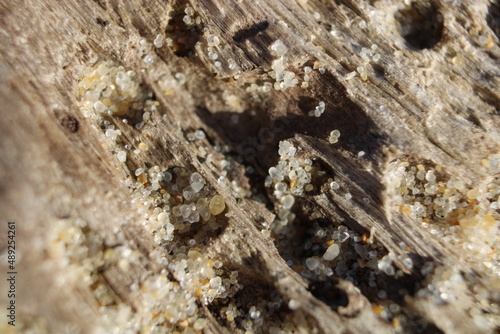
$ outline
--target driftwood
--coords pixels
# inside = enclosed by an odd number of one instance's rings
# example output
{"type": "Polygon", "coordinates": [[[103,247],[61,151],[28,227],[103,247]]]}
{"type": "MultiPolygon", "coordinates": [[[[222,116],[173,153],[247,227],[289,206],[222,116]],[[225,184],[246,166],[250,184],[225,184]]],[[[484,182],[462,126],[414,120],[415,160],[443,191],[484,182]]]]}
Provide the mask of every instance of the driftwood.
{"type": "MultiPolygon", "coordinates": [[[[187,42],[174,49],[165,44],[157,49],[151,43],[159,33],[168,38],[174,18],[184,15],[185,1],[41,1],[0,3],[0,113],[0,195],[2,248],[5,252],[6,221],[17,222],[18,327],[45,328],[47,332],[90,333],[99,322],[99,305],[85,282],[57,280],[62,276],[48,259],[49,232],[56,221],[82,220],[107,246],[125,242],[142,254],[141,261],[125,272],[112,267],[101,274],[120,302],[140,309],[140,301],[128,297],[131,285],[165,267],[152,253],[163,250],[144,229],[124,181],[133,167],[180,166],[197,171],[225,198],[229,223],[203,251],[238,273],[242,283],[251,289],[238,295],[242,302],[277,294],[284,300],[301,301],[296,311],[282,306],[279,321],[293,323],[297,331],[313,333],[389,333],[399,326],[379,317],[373,310],[370,298],[342,278],[331,279],[333,297],[324,298],[325,290],[314,291],[314,285],[287,266],[271,239],[259,232],[275,218],[273,198],[263,187],[268,168],[276,164],[278,141],[290,138],[302,155],[313,158],[326,172],[352,191],[353,200],[346,200],[343,192],[328,192],[318,182],[314,191],[299,198],[300,218],[306,226],[313,210],[326,220],[339,221],[361,234],[375,231],[375,240],[398,256],[405,252],[400,243],[410,246],[414,264],[409,270],[397,256],[394,265],[403,272],[400,278],[388,277],[386,284],[407,289],[399,304],[413,320],[399,331],[414,333],[488,333],[472,319],[471,308],[498,318],[498,286],[494,286],[457,252],[390,204],[385,182],[387,164],[397,158],[412,159],[442,166],[449,175],[458,175],[468,184],[481,186],[492,180],[496,173],[482,167],[481,160],[499,152],[499,3],[486,1],[431,1],[424,5],[405,6],[398,1],[286,1],[278,0],[242,1],[207,0],[190,2],[202,22],[197,29],[187,30],[187,42]],[[77,86],[84,69],[100,57],[111,58],[136,71],[161,105],[140,131],[116,120],[126,142],[148,144],[149,150],[129,159],[127,168],[117,163],[95,121],[84,117],[79,109],[77,86]],[[274,57],[268,47],[279,38],[289,47],[287,68],[298,73],[317,62],[326,72],[312,71],[308,89],[297,87],[258,95],[248,93],[249,84],[262,82],[261,75],[270,70],[274,57]],[[430,298],[418,298],[415,292],[426,284],[420,269],[427,263],[456,265],[470,283],[462,297],[468,302],[437,304],[430,298]],[[264,204],[250,199],[240,200],[232,188],[219,184],[223,154],[212,149],[215,142],[228,146],[230,154],[243,156],[230,177],[264,198],[264,204]],[[183,72],[187,82],[172,95],[164,95],[157,82],[161,74],[183,72]],[[213,159],[201,162],[195,145],[182,134],[201,128],[207,133],[206,147],[213,159]],[[221,39],[217,51],[221,67],[215,66],[201,39],[203,26],[221,39]],[[224,92],[239,96],[243,111],[231,110],[221,97],[224,92]],[[380,60],[368,63],[360,53],[376,43],[380,60]],[[331,146],[326,139],[332,129],[340,129],[342,141],[331,146]],[[307,113],[323,100],[327,109],[319,119],[307,113]],[[485,288],[492,293],[482,301],[474,298],[475,290],[485,288]],[[152,64],[146,67],[143,56],[152,55],[152,64]],[[256,171],[250,176],[244,172],[247,165],[256,171]],[[355,73],[364,66],[366,78],[355,73]],[[228,67],[230,57],[237,65],[228,67]]],[[[223,321],[210,305],[204,309],[208,320],[205,333],[244,332],[243,327],[223,321]]]]}

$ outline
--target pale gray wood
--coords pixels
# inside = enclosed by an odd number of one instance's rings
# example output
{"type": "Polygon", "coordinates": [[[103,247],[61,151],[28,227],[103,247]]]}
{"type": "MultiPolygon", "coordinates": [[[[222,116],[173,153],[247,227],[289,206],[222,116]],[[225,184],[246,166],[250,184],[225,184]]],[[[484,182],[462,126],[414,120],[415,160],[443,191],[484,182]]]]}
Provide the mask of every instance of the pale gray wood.
{"type": "MultiPolygon", "coordinates": [[[[300,300],[305,331],[323,333],[391,333],[391,326],[375,316],[367,299],[349,283],[341,280],[338,287],[349,297],[349,306],[335,311],[309,293],[307,282],[286,265],[271,241],[261,236],[261,224],[271,222],[274,216],[265,206],[247,199],[239,205],[232,191],[219,185],[220,166],[215,163],[200,164],[192,146],[177,131],[204,128],[212,140],[229,145],[232,150],[244,154],[240,145],[276,120],[286,120],[288,126],[248,158],[262,174],[276,161],[277,140],[291,137],[307,155],[317,157],[352,190],[355,199],[370,198],[370,205],[357,200],[348,204],[340,195],[328,192],[303,198],[333,219],[344,218],[360,233],[376,226],[378,240],[389,250],[400,255],[399,241],[404,241],[419,256],[440,263],[446,260],[456,264],[478,286],[483,281],[459,255],[407,218],[384,207],[386,199],[383,183],[385,165],[393,159],[405,155],[431,161],[475,184],[491,177],[480,165],[480,160],[499,149],[499,40],[486,21],[490,1],[464,1],[460,4],[432,2],[444,19],[445,33],[431,49],[416,50],[406,47],[394,19],[398,1],[302,1],[303,7],[296,2],[283,0],[237,1],[222,0],[192,1],[192,5],[206,26],[222,39],[218,51],[223,67],[214,67],[203,43],[197,43],[191,57],[178,57],[167,47],[149,49],[155,63],[145,70],[140,54],[135,51],[141,37],[151,41],[166,30],[170,16],[181,4],[168,1],[40,1],[0,3],[0,171],[0,210],[3,219],[19,222],[19,316],[47,318],[50,333],[80,327],[83,333],[91,329],[99,309],[88,288],[80,282],[68,282],[63,290],[54,283],[58,274],[45,265],[46,230],[58,219],[81,219],[108,244],[115,243],[117,229],[122,231],[132,248],[141,250],[145,261],[127,273],[111,269],[104,274],[121,301],[137,308],[140,301],[126,299],[130,283],[162,266],[147,255],[158,248],[151,236],[141,231],[138,214],[131,208],[129,191],[122,182],[128,172],[119,168],[101,138],[100,130],[77,110],[76,85],[83,68],[101,56],[112,57],[140,73],[147,87],[154,91],[169,121],[156,114],[140,132],[117,122],[127,140],[147,142],[152,150],[131,161],[132,165],[181,165],[198,170],[226,199],[233,222],[207,249],[208,253],[236,267],[247,280],[256,280],[288,299],[300,300]],[[234,126],[220,96],[225,89],[239,96],[249,96],[244,89],[270,67],[273,58],[267,47],[278,38],[288,44],[290,66],[298,71],[317,60],[328,70],[324,75],[315,72],[309,89],[294,88],[282,93],[273,93],[260,100],[251,98],[241,101],[257,115],[240,114],[240,126],[234,126]],[[345,77],[363,63],[359,53],[362,46],[367,48],[376,43],[381,59],[378,65],[367,65],[368,81],[345,77]],[[173,96],[163,96],[156,81],[162,73],[185,72],[188,83],[173,96]],[[312,119],[306,114],[319,99],[325,101],[328,111],[319,119],[312,119]],[[333,148],[324,141],[333,128],[341,130],[343,142],[333,148]],[[472,29],[479,24],[492,41],[489,47],[482,45],[472,29]],[[80,128],[74,133],[61,122],[68,114],[77,120],[80,128]],[[253,34],[249,27],[266,21],[269,27],[253,34]],[[234,58],[238,69],[230,70],[224,60],[234,58]],[[464,60],[459,67],[451,62],[457,54],[464,60]],[[359,150],[367,151],[362,162],[355,157],[359,150]],[[237,73],[241,77],[231,84],[226,80],[237,73]],[[311,14],[316,11],[322,16],[319,24],[311,14]],[[359,28],[361,18],[369,23],[366,29],[359,28]],[[327,25],[337,31],[338,39],[326,29],[327,25]]],[[[480,332],[467,312],[452,305],[427,307],[410,303],[408,307],[446,333],[480,332]]],[[[230,332],[212,315],[206,332],[230,332]]],[[[410,275],[419,281],[418,267],[410,275]]],[[[219,160],[222,154],[210,151],[219,160]]],[[[238,166],[241,176],[245,166],[238,166]]]]}

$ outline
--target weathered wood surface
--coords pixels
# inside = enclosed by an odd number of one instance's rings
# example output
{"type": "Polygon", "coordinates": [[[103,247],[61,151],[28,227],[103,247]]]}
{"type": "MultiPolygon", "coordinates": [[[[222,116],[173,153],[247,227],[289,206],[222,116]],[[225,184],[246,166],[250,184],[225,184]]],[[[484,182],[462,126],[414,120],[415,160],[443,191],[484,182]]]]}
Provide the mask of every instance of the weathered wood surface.
{"type": "MultiPolygon", "coordinates": [[[[481,165],[481,159],[499,151],[499,53],[498,26],[486,20],[495,6],[488,1],[431,2],[433,7],[443,18],[444,29],[436,36],[437,44],[424,49],[409,45],[400,34],[395,17],[399,1],[233,1],[211,0],[190,2],[211,32],[220,36],[219,59],[234,58],[238,68],[214,67],[201,42],[195,45],[192,56],[178,58],[169,47],[147,47],[155,62],[147,68],[137,50],[141,37],[151,42],[157,34],[164,33],[171,17],[184,3],[167,1],[40,1],[0,2],[0,197],[0,211],[2,215],[2,239],[7,219],[19,223],[19,319],[46,318],[50,333],[78,328],[83,333],[91,330],[99,308],[85,284],[67,281],[62,288],[56,284],[58,273],[46,263],[46,231],[55,220],[80,218],[108,244],[113,244],[118,229],[146,258],[128,273],[110,271],[108,279],[125,303],[139,306],[139,301],[126,299],[130,283],[162,265],[147,255],[158,248],[151,236],[141,230],[140,218],[131,205],[129,191],[123,182],[128,172],[120,168],[103,142],[101,131],[77,110],[76,85],[83,68],[101,56],[110,57],[137,71],[156,96],[168,120],[156,113],[140,132],[117,122],[129,142],[147,142],[151,149],[132,162],[136,166],[185,166],[199,171],[225,198],[233,221],[206,251],[236,269],[246,281],[267,286],[287,299],[301,300],[299,312],[305,320],[304,331],[324,333],[390,333],[393,327],[375,315],[368,300],[347,281],[338,283],[349,299],[349,306],[334,310],[308,292],[308,283],[286,265],[272,242],[259,232],[262,222],[271,223],[274,214],[264,205],[249,200],[237,205],[235,193],[216,182],[221,172],[219,164],[199,162],[193,145],[177,131],[204,128],[212,142],[228,144],[232,151],[243,155],[261,175],[276,162],[277,142],[290,137],[307,156],[316,157],[355,195],[350,203],[340,194],[320,193],[301,199],[317,208],[327,217],[344,219],[350,228],[362,232],[376,226],[376,237],[389,250],[399,255],[401,240],[412,248],[417,258],[456,264],[474,284],[483,285],[483,277],[475,275],[469,264],[419,225],[389,207],[384,190],[384,172],[388,162],[402,156],[431,161],[472,184],[482,184],[493,177],[481,165]],[[245,97],[247,84],[255,82],[263,70],[269,70],[272,58],[267,47],[279,38],[289,46],[289,67],[297,70],[318,60],[327,69],[324,75],[314,72],[309,89],[295,88],[269,94],[262,99],[242,99],[246,112],[239,114],[240,122],[234,125],[221,96],[224,91],[245,97]],[[180,72],[187,75],[187,84],[174,95],[164,96],[156,83],[160,74],[180,72]],[[259,138],[260,128],[271,128],[276,119],[288,125],[258,146],[248,144],[249,137],[259,138]],[[365,65],[358,52],[377,43],[381,57],[379,64],[365,65]],[[319,99],[326,102],[327,112],[318,119],[306,115],[319,99]],[[345,139],[333,148],[325,140],[330,130],[339,129],[345,139]],[[358,75],[348,81],[345,76],[360,66],[366,66],[369,78],[364,82],[358,75]],[[62,119],[71,115],[80,123],[77,132],[69,131],[62,119]],[[265,21],[262,31],[247,29],[265,21]],[[367,155],[360,161],[356,154],[362,149],[367,155]],[[362,19],[368,24],[364,30],[358,26],[362,19]],[[241,77],[235,81],[226,80],[237,73],[241,77]],[[314,11],[322,15],[319,23],[313,16],[314,11]],[[486,44],[479,40],[482,35],[490,39],[486,44]],[[358,199],[369,197],[370,205],[358,199]]],[[[451,305],[426,307],[408,297],[407,307],[445,333],[481,333],[466,310],[451,305]]],[[[233,332],[213,317],[206,332],[233,332]]],[[[421,280],[418,261],[413,273],[408,272],[412,285],[421,280]]],[[[496,313],[493,300],[482,309],[496,313]]],[[[207,146],[216,159],[223,155],[207,146]]],[[[434,38],[421,33],[423,41],[434,38]]]]}

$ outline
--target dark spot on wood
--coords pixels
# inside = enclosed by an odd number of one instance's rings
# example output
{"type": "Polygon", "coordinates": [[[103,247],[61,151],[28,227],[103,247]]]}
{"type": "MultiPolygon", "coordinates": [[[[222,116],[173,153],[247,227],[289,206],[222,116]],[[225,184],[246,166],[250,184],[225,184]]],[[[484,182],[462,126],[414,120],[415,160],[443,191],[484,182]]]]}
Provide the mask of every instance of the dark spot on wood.
{"type": "Polygon", "coordinates": [[[342,289],[338,287],[332,281],[322,282],[317,281],[315,282],[311,282],[308,289],[315,297],[324,302],[333,310],[337,312],[339,307],[347,307],[349,304],[349,298],[346,292],[342,289]]]}
{"type": "Polygon", "coordinates": [[[469,110],[470,113],[466,119],[472,124],[477,127],[482,129],[483,131],[485,130],[481,123],[480,119],[472,112],[474,111],[469,110]]]}
{"type": "Polygon", "coordinates": [[[102,27],[106,27],[109,26],[109,22],[99,17],[96,18],[96,23],[102,26],[102,27]]]}
{"type": "Polygon", "coordinates": [[[67,130],[71,133],[75,133],[78,131],[79,127],[79,123],[77,119],[72,116],[65,116],[61,121],[61,125],[67,130]]]}
{"type": "Polygon", "coordinates": [[[265,31],[270,25],[268,21],[264,21],[252,25],[248,28],[242,29],[235,33],[236,34],[232,37],[234,41],[240,43],[250,38],[252,38],[265,31]]]}
{"type": "MultiPolygon", "coordinates": [[[[483,85],[484,84],[476,84],[474,88],[473,87],[474,92],[484,103],[488,104],[492,107],[493,111],[496,115],[500,114],[500,101],[499,94],[483,85]]],[[[484,75],[482,79],[486,82],[490,80],[489,76],[484,75]]]]}
{"type": "Polygon", "coordinates": [[[105,10],[107,10],[106,1],[104,0],[94,0],[95,3],[100,7],[105,10]]]}
{"type": "Polygon", "coordinates": [[[382,79],[384,78],[386,74],[384,68],[379,64],[374,64],[373,66],[374,74],[377,79],[382,79]]]}
{"type": "Polygon", "coordinates": [[[498,1],[491,3],[490,7],[489,8],[486,20],[487,20],[487,23],[490,28],[495,34],[500,41],[500,1],[496,0],[498,1]]]}
{"type": "Polygon", "coordinates": [[[166,37],[172,39],[173,43],[170,47],[175,55],[179,57],[188,57],[193,55],[195,51],[194,47],[199,40],[201,28],[197,25],[190,26],[186,24],[183,20],[185,14],[183,10],[179,9],[179,11],[174,14],[167,27],[166,33],[166,37]]]}
{"type": "Polygon", "coordinates": [[[409,50],[416,50],[429,49],[435,46],[441,39],[443,35],[443,21],[438,19],[440,14],[437,8],[431,4],[430,6],[425,6],[416,1],[411,3],[411,5],[399,11],[395,15],[395,17],[400,35],[406,40],[409,50]]]}

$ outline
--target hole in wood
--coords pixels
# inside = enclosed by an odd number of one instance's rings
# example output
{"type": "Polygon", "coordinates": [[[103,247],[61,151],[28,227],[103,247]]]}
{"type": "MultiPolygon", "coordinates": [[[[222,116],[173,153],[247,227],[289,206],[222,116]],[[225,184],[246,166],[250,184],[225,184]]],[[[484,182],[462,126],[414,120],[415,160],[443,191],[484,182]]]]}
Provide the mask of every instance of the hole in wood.
{"type": "Polygon", "coordinates": [[[180,6],[175,9],[170,20],[166,30],[166,38],[172,40],[171,44],[169,44],[175,55],[181,57],[187,57],[194,54],[194,46],[199,40],[200,32],[202,28],[198,21],[196,19],[194,12],[191,7],[180,6]]]}
{"type": "Polygon", "coordinates": [[[414,50],[430,49],[436,45],[442,38],[443,26],[443,19],[436,8],[431,2],[423,1],[415,1],[410,5],[399,11],[395,15],[398,31],[407,43],[409,49],[414,50]]]}
{"type": "Polygon", "coordinates": [[[500,40],[500,1],[496,1],[490,5],[487,17],[487,21],[488,25],[493,31],[499,40],[500,40]]]}

